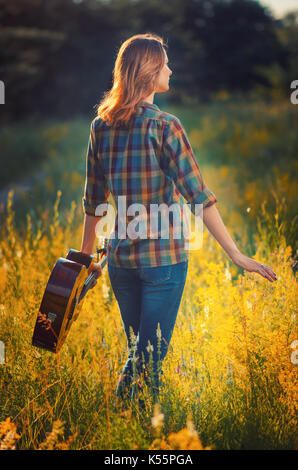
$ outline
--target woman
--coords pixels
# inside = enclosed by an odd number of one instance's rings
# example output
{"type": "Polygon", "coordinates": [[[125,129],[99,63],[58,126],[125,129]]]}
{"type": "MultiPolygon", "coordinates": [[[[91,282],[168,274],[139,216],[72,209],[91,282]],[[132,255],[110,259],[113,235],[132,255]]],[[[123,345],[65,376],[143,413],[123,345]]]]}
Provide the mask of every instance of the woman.
{"type": "MultiPolygon", "coordinates": [[[[97,110],[97,117],[92,121],[87,153],[85,193],[82,201],[85,214],[81,251],[88,254],[93,253],[96,225],[107,212],[103,211],[111,193],[118,206],[114,232],[108,243],[108,270],[112,288],[118,303],[127,340],[129,354],[117,386],[116,394],[122,398],[132,398],[137,390],[141,390],[143,381],[133,379],[143,377],[156,399],[159,389],[159,373],[171,339],[186,280],[188,265],[188,246],[184,236],[174,237],[175,229],[181,227],[181,219],[176,223],[166,209],[174,205],[180,215],[184,197],[190,205],[191,211],[197,216],[197,206],[202,208],[203,222],[234,263],[245,270],[258,273],[272,282],[277,278],[270,268],[241,253],[228,233],[215,204],[217,200],[213,192],[206,187],[183,126],[178,118],[161,110],[153,103],[155,93],[166,92],[169,88],[169,80],[172,72],[168,65],[166,46],[161,37],[148,33],[132,36],[121,45],[115,62],[113,87],[104,97],[97,110]],[[153,230],[148,232],[148,211],[154,205],[163,205],[161,212],[150,214],[153,230]],[[168,223],[166,237],[161,228],[161,223],[167,218],[168,223]],[[138,216],[131,220],[131,208],[137,208],[138,216]],[[124,200],[128,209],[125,213],[119,206],[124,200]],[[143,229],[137,232],[135,222],[143,229]],[[126,231],[119,235],[119,229],[124,227],[126,231]],[[128,237],[127,222],[131,225],[128,237]]],[[[97,263],[93,269],[101,269],[97,263]]]]}

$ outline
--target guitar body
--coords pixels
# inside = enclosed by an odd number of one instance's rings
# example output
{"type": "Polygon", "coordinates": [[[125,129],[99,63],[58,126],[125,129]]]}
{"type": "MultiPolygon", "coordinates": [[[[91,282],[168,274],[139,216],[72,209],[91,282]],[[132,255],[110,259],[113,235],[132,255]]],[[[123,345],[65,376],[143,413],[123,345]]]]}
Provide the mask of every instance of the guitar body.
{"type": "MultiPolygon", "coordinates": [[[[32,339],[32,345],[57,353],[60,350],[66,338],[71,326],[72,322],[77,319],[82,307],[84,297],[93,280],[98,277],[98,271],[91,274],[91,268],[96,258],[92,255],[87,255],[71,248],[66,257],[67,258],[60,257],[55,264],[50,276],[42,299],[37,318],[32,339]]],[[[107,261],[107,256],[103,256],[100,263],[102,269],[107,261]]]]}

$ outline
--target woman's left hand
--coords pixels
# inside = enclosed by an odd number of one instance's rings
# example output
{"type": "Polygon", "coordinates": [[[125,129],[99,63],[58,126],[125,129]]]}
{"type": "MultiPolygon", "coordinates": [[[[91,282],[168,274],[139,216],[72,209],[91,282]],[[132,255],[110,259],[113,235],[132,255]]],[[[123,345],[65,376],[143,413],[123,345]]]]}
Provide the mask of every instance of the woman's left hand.
{"type": "Polygon", "coordinates": [[[231,258],[234,264],[250,272],[255,272],[266,278],[271,282],[276,281],[277,279],[275,274],[271,268],[270,267],[260,263],[257,261],[239,252],[232,255],[231,258]]]}

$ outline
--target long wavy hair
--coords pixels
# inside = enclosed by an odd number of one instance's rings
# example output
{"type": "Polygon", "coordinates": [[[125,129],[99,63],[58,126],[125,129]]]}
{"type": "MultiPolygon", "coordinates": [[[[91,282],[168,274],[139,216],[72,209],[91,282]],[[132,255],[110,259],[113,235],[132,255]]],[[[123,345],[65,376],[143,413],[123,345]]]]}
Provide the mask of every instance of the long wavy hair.
{"type": "Polygon", "coordinates": [[[131,119],[136,109],[137,104],[145,98],[154,92],[158,77],[165,63],[165,49],[167,45],[161,37],[155,34],[147,33],[134,35],[121,44],[117,56],[113,72],[113,85],[111,89],[103,94],[103,98],[97,106],[97,115],[110,126],[116,127],[129,125],[131,119]]]}

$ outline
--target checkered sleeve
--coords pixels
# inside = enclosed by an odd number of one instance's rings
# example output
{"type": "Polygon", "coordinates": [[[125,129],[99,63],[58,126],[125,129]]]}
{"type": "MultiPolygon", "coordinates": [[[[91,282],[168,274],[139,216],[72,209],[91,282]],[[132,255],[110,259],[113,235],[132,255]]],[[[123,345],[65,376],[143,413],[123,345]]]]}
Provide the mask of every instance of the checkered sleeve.
{"type": "Polygon", "coordinates": [[[90,127],[90,133],[86,155],[86,175],[84,193],[82,200],[83,210],[85,214],[91,215],[95,215],[96,207],[100,204],[107,202],[110,194],[110,191],[107,184],[102,164],[97,149],[97,145],[94,124],[93,120],[90,127]]]}
{"type": "Polygon", "coordinates": [[[204,208],[213,204],[218,201],[215,195],[205,184],[201,172],[196,160],[190,143],[185,130],[179,119],[175,117],[172,121],[167,124],[163,134],[163,153],[166,160],[165,165],[168,176],[173,179],[176,186],[182,195],[190,205],[191,210],[195,215],[195,204],[203,204],[204,208]]]}

